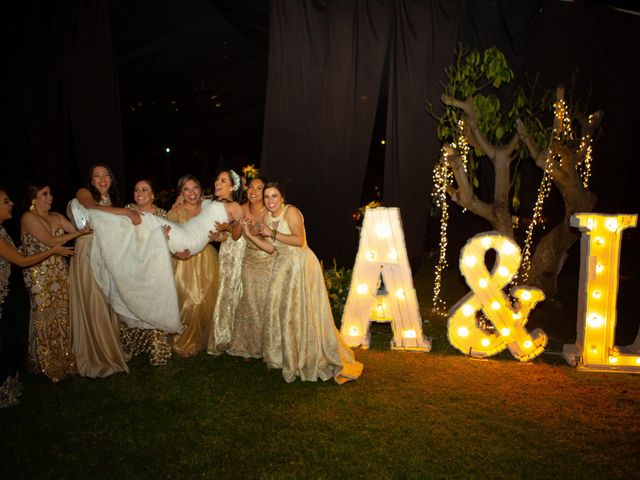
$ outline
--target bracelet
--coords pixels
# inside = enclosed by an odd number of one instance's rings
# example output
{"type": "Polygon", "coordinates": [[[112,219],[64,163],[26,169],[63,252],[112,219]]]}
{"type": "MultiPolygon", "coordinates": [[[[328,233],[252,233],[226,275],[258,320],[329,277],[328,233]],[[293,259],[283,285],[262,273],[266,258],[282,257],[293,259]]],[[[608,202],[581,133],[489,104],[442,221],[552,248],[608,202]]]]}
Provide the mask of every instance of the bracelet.
{"type": "Polygon", "coordinates": [[[272,230],[270,237],[272,241],[275,241],[276,240],[277,230],[273,229],[275,230],[272,230]]]}

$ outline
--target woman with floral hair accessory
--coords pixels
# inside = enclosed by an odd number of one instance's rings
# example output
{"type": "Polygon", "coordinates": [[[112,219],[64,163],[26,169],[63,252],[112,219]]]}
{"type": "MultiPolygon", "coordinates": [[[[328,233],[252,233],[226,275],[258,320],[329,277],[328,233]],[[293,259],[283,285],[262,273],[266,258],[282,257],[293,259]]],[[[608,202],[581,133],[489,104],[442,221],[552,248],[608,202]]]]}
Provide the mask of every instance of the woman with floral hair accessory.
{"type": "Polygon", "coordinates": [[[212,317],[207,348],[207,352],[212,355],[218,355],[226,351],[230,344],[234,325],[235,313],[237,305],[242,293],[241,269],[246,243],[243,237],[240,224],[243,214],[242,208],[238,202],[243,196],[240,177],[232,170],[223,170],[217,175],[214,185],[214,194],[217,201],[223,202],[233,207],[236,214],[232,222],[216,223],[217,233],[212,236],[213,240],[221,243],[219,251],[220,271],[220,283],[214,311],[212,317]]]}

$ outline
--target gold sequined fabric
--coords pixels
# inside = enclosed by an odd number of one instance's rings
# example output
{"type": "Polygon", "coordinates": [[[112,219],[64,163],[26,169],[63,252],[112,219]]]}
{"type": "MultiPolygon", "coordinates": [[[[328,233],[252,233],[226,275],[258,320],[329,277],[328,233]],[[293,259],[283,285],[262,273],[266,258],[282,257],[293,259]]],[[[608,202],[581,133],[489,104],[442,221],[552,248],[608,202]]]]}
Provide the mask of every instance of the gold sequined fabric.
{"type": "Polygon", "coordinates": [[[276,254],[270,254],[260,249],[251,241],[247,241],[241,272],[242,294],[236,310],[231,345],[226,353],[247,358],[262,358],[262,346],[263,324],[265,302],[271,281],[271,273],[276,254]]]}
{"type": "MultiPolygon", "coordinates": [[[[11,265],[9,261],[0,256],[0,319],[2,314],[2,305],[5,299],[8,294],[9,288],[9,279],[11,271],[11,265]]],[[[11,238],[4,228],[0,224],[0,237],[6,241],[12,246],[14,246],[13,240],[11,238]]]]}
{"type": "MultiPolygon", "coordinates": [[[[173,351],[178,355],[184,357],[194,356],[206,347],[209,334],[210,323],[216,302],[219,280],[218,254],[211,245],[207,245],[200,253],[186,260],[172,258],[176,288],[180,310],[180,318],[184,328],[182,332],[173,336],[173,351]]],[[[169,212],[166,218],[177,223],[183,223],[190,218],[184,209],[177,209],[169,212]]]]}
{"type": "MultiPolygon", "coordinates": [[[[69,307],[69,268],[66,260],[61,255],[53,255],[41,262],[23,270],[23,278],[30,295],[31,311],[30,309],[29,355],[33,364],[53,382],[61,381],[66,375],[76,373],[75,360],[71,350],[69,307]]],[[[50,248],[27,232],[21,236],[21,251],[28,256],[45,251],[50,248]]],[[[58,229],[53,236],[60,236],[64,234],[63,229],[58,229]]]]}
{"type": "Polygon", "coordinates": [[[220,265],[220,283],[217,300],[213,314],[210,320],[211,324],[207,350],[208,354],[219,355],[228,349],[231,342],[237,305],[242,293],[242,281],[241,276],[243,259],[246,246],[246,239],[242,236],[236,242],[229,237],[221,244],[219,253],[220,265]]]}
{"type": "MultiPolygon", "coordinates": [[[[276,239],[275,244],[278,254],[275,260],[271,277],[271,284],[267,296],[264,317],[263,344],[263,358],[269,367],[281,369],[285,381],[292,382],[297,378],[306,381],[328,380],[332,378],[339,383],[358,378],[362,374],[363,365],[355,360],[353,352],[345,343],[335,326],[321,266],[315,255],[307,246],[299,247],[289,246],[276,239]]],[[[282,233],[290,235],[291,231],[285,217],[286,205],[280,218],[268,220],[270,228],[275,228],[282,233]]]]}

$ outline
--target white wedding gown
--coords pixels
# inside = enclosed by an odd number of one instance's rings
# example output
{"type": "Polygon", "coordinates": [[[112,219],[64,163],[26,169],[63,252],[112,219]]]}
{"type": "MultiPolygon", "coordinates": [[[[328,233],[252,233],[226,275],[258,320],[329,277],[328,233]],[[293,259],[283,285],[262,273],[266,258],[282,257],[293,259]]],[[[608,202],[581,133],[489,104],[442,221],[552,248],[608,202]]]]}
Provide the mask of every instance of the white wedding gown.
{"type": "Polygon", "coordinates": [[[209,231],[216,231],[215,222],[225,223],[229,221],[223,202],[204,200],[200,214],[184,223],[177,224],[151,214],[141,214],[142,224],[134,226],[126,216],[112,214],[95,209],[86,209],[74,198],[68,208],[77,227],[82,228],[88,221],[94,232],[91,250],[91,265],[96,281],[107,297],[113,309],[125,319],[129,326],[146,329],[158,329],[177,334],[182,329],[170,253],[181,252],[187,249],[194,255],[201,251],[209,242],[209,231]],[[168,242],[162,231],[163,224],[171,227],[168,242]]]}

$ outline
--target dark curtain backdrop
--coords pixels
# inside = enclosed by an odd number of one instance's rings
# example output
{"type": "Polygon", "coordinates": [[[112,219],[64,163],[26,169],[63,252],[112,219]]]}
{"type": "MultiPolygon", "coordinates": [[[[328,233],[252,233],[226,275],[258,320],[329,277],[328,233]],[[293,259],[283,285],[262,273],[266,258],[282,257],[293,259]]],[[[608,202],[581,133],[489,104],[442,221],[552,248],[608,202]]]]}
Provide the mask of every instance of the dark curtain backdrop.
{"type": "MultiPolygon", "coordinates": [[[[263,144],[263,169],[290,185],[290,199],[301,207],[305,214],[311,245],[323,260],[349,258],[353,226],[345,216],[358,207],[371,133],[365,120],[342,93],[347,84],[328,73],[335,50],[329,47],[339,37],[328,26],[337,7],[368,13],[367,22],[344,22],[343,47],[348,53],[365,26],[375,25],[378,32],[389,31],[387,69],[382,73],[388,77],[387,108],[386,145],[383,204],[400,207],[411,264],[415,272],[423,255],[431,205],[432,167],[439,154],[434,121],[425,111],[427,101],[438,107],[444,68],[452,63],[454,47],[460,42],[480,50],[495,45],[504,52],[521,85],[531,81],[539,71],[539,89],[554,89],[558,83],[571,84],[573,72],[578,72],[576,91],[581,101],[589,100],[588,110],[605,110],[604,136],[596,143],[592,185],[599,198],[598,211],[638,211],[638,190],[632,184],[638,176],[639,143],[629,140],[633,116],[640,106],[634,88],[633,59],[640,19],[596,2],[574,4],[552,0],[468,0],[330,1],[320,2],[273,1],[271,15],[269,74],[263,144]],[[355,117],[364,121],[355,135],[344,138],[344,126],[355,117]],[[326,125],[326,112],[337,107],[342,111],[335,117],[344,123],[326,125]],[[320,79],[334,81],[323,89],[319,85],[320,79]]],[[[489,227],[485,222],[453,206],[450,227],[450,253],[453,260],[468,237],[489,227]]],[[[531,211],[542,172],[529,161],[523,165],[522,213],[531,211]]],[[[371,74],[361,67],[357,49],[341,63],[342,73],[355,79],[356,90],[371,74]]],[[[480,170],[480,197],[490,198],[493,189],[491,166],[485,161],[480,170]]],[[[376,37],[376,49],[369,50],[372,66],[384,49],[386,35],[376,37]]],[[[551,216],[563,208],[559,195],[552,195],[546,205],[551,216]]],[[[516,86],[515,82],[499,93],[503,102],[509,105],[516,86]]],[[[433,219],[428,231],[438,231],[438,219],[433,219]]],[[[366,115],[373,115],[371,102],[366,115]]],[[[370,85],[378,85],[375,77],[370,85]]]]}
{"type": "Polygon", "coordinates": [[[287,199],[299,207],[305,216],[309,242],[320,258],[327,260],[334,258],[343,263],[351,262],[356,237],[351,214],[359,202],[366,168],[389,33],[389,3],[384,1],[302,2],[295,0],[273,1],[270,29],[269,68],[261,168],[264,174],[281,182],[286,188],[287,199]]]}
{"type": "Polygon", "coordinates": [[[50,182],[56,200],[55,209],[63,211],[69,194],[87,181],[89,165],[99,162],[110,164],[118,178],[123,176],[122,139],[117,77],[111,41],[110,4],[104,0],[67,0],[52,2],[32,0],[11,7],[5,21],[8,51],[5,57],[11,66],[2,76],[8,109],[3,109],[8,170],[6,180],[15,198],[23,192],[23,183],[28,180],[43,179],[50,182]]]}

